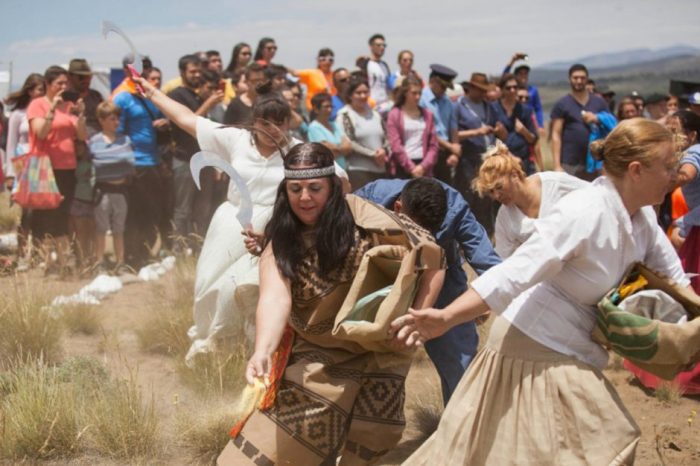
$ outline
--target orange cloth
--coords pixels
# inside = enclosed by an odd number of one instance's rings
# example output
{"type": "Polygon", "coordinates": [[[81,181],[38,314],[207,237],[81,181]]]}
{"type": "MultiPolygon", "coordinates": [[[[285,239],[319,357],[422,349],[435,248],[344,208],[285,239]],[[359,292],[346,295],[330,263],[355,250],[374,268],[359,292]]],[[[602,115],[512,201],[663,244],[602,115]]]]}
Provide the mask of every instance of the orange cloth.
{"type": "Polygon", "coordinates": [[[311,98],[317,94],[323,92],[329,93],[331,95],[335,95],[336,91],[332,83],[332,72],[325,74],[321,69],[316,68],[314,69],[298,70],[297,73],[299,80],[299,82],[305,85],[307,89],[306,100],[306,105],[309,112],[312,108],[311,103],[311,98]]]}
{"type": "Polygon", "coordinates": [[[125,78],[113,91],[110,97],[110,100],[114,100],[117,95],[123,92],[127,92],[132,94],[136,94],[136,88],[134,82],[129,78],[125,78]]]}
{"type": "Polygon", "coordinates": [[[671,214],[673,220],[675,220],[686,214],[689,210],[685,201],[681,188],[679,187],[674,190],[672,194],[672,210],[671,214]]]}

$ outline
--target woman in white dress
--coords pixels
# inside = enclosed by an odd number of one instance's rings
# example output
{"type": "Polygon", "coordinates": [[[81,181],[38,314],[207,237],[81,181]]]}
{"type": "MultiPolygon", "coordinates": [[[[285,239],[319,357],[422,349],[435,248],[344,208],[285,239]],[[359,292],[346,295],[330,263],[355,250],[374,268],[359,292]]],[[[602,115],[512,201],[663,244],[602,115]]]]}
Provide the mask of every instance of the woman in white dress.
{"type": "Polygon", "coordinates": [[[495,250],[503,258],[507,258],[533,234],[536,220],[549,214],[559,200],[570,192],[588,186],[588,182],[562,172],[548,171],[526,176],[519,158],[513,156],[503,142],[497,141],[496,146],[487,151],[477,177],[473,182],[473,187],[481,197],[488,196],[502,204],[496,217],[495,234],[495,250]]]}
{"type": "MultiPolygon", "coordinates": [[[[188,332],[192,345],[186,357],[189,364],[197,354],[214,350],[229,337],[246,334],[246,343],[251,349],[255,338],[255,311],[258,295],[258,259],[247,253],[244,240],[247,236],[263,230],[271,215],[278,187],[284,176],[283,160],[279,148],[286,152],[300,141],[286,138],[291,113],[289,105],[282,96],[274,92],[261,95],[253,108],[254,120],[251,131],[221,125],[196,115],[186,107],[172,100],[145,80],[135,78],[145,91],[145,95],[174,123],[197,139],[201,150],[215,154],[231,164],[245,182],[253,204],[251,227],[245,232],[236,217],[241,207],[241,198],[232,183],[229,187],[229,202],[224,202],[215,212],[206,235],[196,270],[194,305],[194,324],[188,332]]],[[[339,174],[346,178],[346,174],[340,170],[339,174]]]]}
{"type": "Polygon", "coordinates": [[[404,464],[409,465],[447,464],[452,465],[580,465],[633,464],[640,431],[614,389],[601,372],[607,363],[608,352],[589,337],[596,320],[595,305],[610,289],[617,285],[633,262],[642,262],[686,287],[689,283],[671,243],[658,225],[652,205],[661,203],[676,179],[678,163],[671,133],[658,123],[640,118],[621,122],[601,144],[594,143],[593,153],[603,158],[606,175],[562,198],[547,216],[536,221],[532,236],[501,264],[490,269],[473,282],[469,290],[444,309],[414,310],[392,323],[398,339],[412,346],[440,335],[456,324],[471,320],[490,309],[497,315],[487,342],[460,383],[445,410],[438,429],[404,464]]]}

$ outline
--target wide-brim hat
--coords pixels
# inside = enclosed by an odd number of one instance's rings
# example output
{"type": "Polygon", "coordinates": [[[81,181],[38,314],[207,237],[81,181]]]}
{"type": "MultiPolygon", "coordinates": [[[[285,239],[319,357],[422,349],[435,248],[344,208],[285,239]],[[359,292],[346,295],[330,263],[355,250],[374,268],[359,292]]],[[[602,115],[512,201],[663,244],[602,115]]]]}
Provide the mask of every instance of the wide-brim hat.
{"type": "Polygon", "coordinates": [[[487,75],[483,73],[475,72],[471,76],[469,81],[464,81],[460,84],[464,87],[473,86],[484,91],[488,91],[493,88],[493,84],[489,83],[487,75]]]}
{"type": "Polygon", "coordinates": [[[89,65],[85,59],[77,58],[78,59],[73,59],[69,62],[68,71],[69,74],[80,75],[92,75],[92,71],[89,65]]]}

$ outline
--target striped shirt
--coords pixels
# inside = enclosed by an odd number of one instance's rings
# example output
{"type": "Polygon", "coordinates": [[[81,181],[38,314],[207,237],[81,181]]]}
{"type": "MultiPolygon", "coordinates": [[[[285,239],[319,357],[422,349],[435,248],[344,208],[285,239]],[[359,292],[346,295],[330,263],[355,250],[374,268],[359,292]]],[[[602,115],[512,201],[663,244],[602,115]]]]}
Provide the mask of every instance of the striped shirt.
{"type": "Polygon", "coordinates": [[[117,135],[113,142],[109,143],[105,139],[104,134],[101,132],[94,135],[89,141],[89,148],[91,153],[93,165],[95,169],[95,179],[99,182],[118,181],[131,176],[134,172],[134,153],[130,138],[125,135],[117,135]]]}

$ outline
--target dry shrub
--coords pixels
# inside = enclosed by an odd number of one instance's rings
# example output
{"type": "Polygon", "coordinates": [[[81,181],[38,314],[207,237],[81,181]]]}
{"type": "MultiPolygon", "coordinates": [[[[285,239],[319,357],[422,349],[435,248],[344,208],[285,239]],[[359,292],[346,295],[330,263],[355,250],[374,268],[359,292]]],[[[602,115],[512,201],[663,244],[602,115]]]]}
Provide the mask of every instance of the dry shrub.
{"type": "Polygon", "coordinates": [[[89,434],[90,446],[102,455],[121,460],[137,460],[157,456],[160,451],[159,426],[152,390],[149,398],[145,399],[136,381],[136,373],[130,372],[128,378],[112,380],[99,390],[94,392],[94,400],[87,410],[87,417],[91,426],[89,434]]]}
{"type": "Polygon", "coordinates": [[[42,286],[39,280],[26,280],[21,281],[14,281],[11,289],[3,293],[3,298],[0,302],[0,367],[6,367],[19,358],[26,360],[41,358],[48,363],[59,361],[61,350],[62,327],[48,308],[49,299],[42,291],[42,286]]]}
{"type": "Polygon", "coordinates": [[[179,411],[176,418],[176,422],[179,444],[191,451],[193,460],[201,464],[213,464],[230,439],[229,433],[233,425],[235,417],[234,401],[228,402],[221,400],[218,402],[199,405],[187,411],[179,411]]]}
{"type": "Polygon", "coordinates": [[[9,232],[14,231],[19,223],[19,221],[21,214],[21,208],[15,204],[11,207],[9,205],[9,191],[0,193],[0,233],[9,232]]]}
{"type": "Polygon", "coordinates": [[[17,364],[6,380],[5,393],[0,401],[3,428],[1,432],[0,450],[3,457],[11,460],[34,459],[44,459],[71,456],[79,453],[81,442],[86,426],[81,419],[82,400],[77,391],[75,384],[66,381],[56,368],[46,366],[40,359],[23,364],[17,364]]]}
{"type": "Polygon", "coordinates": [[[141,328],[137,332],[141,348],[148,352],[181,356],[186,353],[191,344],[186,332],[193,323],[192,313],[193,305],[195,267],[195,259],[191,257],[178,259],[175,269],[161,278],[157,285],[154,298],[150,306],[150,312],[153,317],[141,328]]]}
{"type": "Polygon", "coordinates": [[[206,396],[213,395],[236,394],[240,392],[245,384],[245,368],[247,361],[247,353],[242,345],[229,352],[216,352],[204,353],[196,355],[190,368],[186,365],[183,358],[179,358],[177,367],[181,380],[198,393],[206,396]]]}
{"type": "Polygon", "coordinates": [[[88,304],[71,304],[62,306],[60,312],[60,320],[68,331],[72,334],[76,334],[81,333],[85,335],[95,335],[100,329],[102,316],[96,306],[88,304]]]}
{"type": "Polygon", "coordinates": [[[673,404],[677,404],[680,400],[681,396],[683,395],[683,391],[679,384],[674,381],[662,381],[657,387],[655,391],[655,397],[660,401],[666,403],[673,404]]]}

